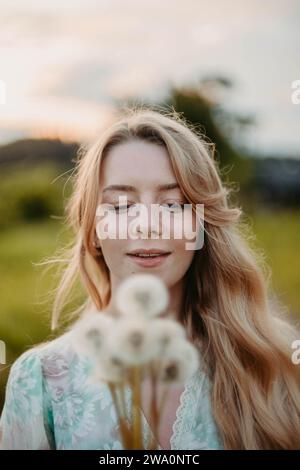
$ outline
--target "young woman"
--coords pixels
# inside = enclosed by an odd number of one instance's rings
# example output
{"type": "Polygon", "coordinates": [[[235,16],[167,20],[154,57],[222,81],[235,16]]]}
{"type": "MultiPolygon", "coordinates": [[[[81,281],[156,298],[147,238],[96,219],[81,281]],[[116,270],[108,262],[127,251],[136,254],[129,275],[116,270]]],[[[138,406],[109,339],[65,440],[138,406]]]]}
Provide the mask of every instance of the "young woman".
{"type": "MultiPolygon", "coordinates": [[[[132,273],[149,272],[161,278],[169,290],[171,302],[168,309],[183,326],[201,354],[201,368],[182,388],[174,392],[168,404],[160,435],[160,449],[300,449],[300,367],[292,363],[292,341],[299,338],[299,332],[280,312],[276,313],[268,292],[268,282],[258,256],[247,244],[240,220],[242,213],[240,208],[230,206],[228,201],[229,189],[222,184],[211,146],[178,115],[145,108],[127,110],[113,121],[91,147],[81,153],[74,176],[75,187],[67,206],[67,221],[74,230],[74,241],[63,257],[67,262],[53,307],[53,329],[78,276],[87,292],[86,302],[78,310],[82,312],[95,307],[98,315],[116,315],[115,293],[119,283],[132,273]],[[169,206],[182,207],[184,203],[204,205],[204,243],[201,249],[187,250],[185,237],[163,239],[160,226],[148,222],[139,226],[135,239],[98,238],[96,213],[99,203],[113,205],[119,214],[138,204],[159,204],[167,211],[169,206]],[[133,255],[133,251],[155,250],[164,252],[155,263],[133,255]],[[119,206],[119,196],[126,196],[128,204],[125,208],[119,206]],[[154,232],[156,237],[144,237],[154,232]]],[[[89,365],[84,359],[73,353],[68,332],[54,340],[25,352],[12,366],[7,386],[6,399],[1,419],[2,448],[59,449],[122,449],[110,393],[105,385],[91,384],[88,380],[89,365]]],[[[145,405],[143,411],[144,432],[150,432],[145,405]]]]}

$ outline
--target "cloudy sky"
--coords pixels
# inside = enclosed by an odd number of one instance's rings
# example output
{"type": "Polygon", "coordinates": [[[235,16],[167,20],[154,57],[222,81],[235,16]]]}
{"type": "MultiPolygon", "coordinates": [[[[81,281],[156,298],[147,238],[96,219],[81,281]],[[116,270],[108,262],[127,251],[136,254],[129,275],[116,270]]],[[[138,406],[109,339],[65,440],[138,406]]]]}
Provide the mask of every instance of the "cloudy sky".
{"type": "Polygon", "coordinates": [[[300,80],[300,4],[299,0],[102,0],[15,0],[1,4],[0,32],[0,144],[25,136],[47,136],[81,140],[94,138],[113,109],[115,99],[121,100],[131,96],[146,99],[163,99],[170,85],[196,84],[203,75],[222,75],[233,81],[234,87],[226,97],[225,105],[230,109],[255,115],[257,123],[244,138],[249,148],[265,152],[288,153],[300,156],[300,105],[293,104],[291,98],[293,81],[300,80]]]}

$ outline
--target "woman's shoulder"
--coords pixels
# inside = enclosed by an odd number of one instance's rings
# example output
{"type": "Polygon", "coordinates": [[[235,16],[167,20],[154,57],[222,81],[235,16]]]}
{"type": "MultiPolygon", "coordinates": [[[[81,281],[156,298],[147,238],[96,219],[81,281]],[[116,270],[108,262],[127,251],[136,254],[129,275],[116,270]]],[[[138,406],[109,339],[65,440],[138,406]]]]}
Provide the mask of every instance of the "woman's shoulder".
{"type": "Polygon", "coordinates": [[[58,373],[69,368],[74,358],[75,353],[71,346],[70,337],[70,333],[68,332],[52,340],[33,346],[21,354],[14,362],[11,367],[10,375],[15,375],[18,371],[22,371],[24,373],[28,369],[31,373],[38,372],[46,372],[50,374],[55,372],[58,373]]]}
{"type": "Polygon", "coordinates": [[[50,403],[48,383],[45,379],[45,375],[58,374],[62,369],[66,371],[72,355],[67,337],[63,335],[59,338],[30,348],[18,357],[11,366],[5,391],[5,401],[0,420],[0,432],[2,436],[0,447],[9,449],[48,448],[51,442],[50,403]]]}
{"type": "Polygon", "coordinates": [[[6,389],[9,396],[16,396],[21,389],[23,395],[27,394],[27,396],[34,397],[42,396],[49,394],[53,383],[59,384],[66,390],[70,377],[76,373],[77,377],[80,369],[82,378],[86,372],[84,361],[79,359],[71,345],[70,337],[70,333],[68,332],[50,341],[40,344],[34,346],[24,352],[15,360],[10,369],[6,389]]]}

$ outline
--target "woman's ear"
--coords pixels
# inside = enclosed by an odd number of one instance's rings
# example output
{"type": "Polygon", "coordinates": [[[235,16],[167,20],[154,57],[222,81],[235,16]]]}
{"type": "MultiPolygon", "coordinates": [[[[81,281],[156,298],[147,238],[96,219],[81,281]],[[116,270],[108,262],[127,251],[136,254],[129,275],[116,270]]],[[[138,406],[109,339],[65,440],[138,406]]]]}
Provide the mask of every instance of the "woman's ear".
{"type": "Polygon", "coordinates": [[[95,236],[93,241],[93,245],[96,249],[98,253],[99,256],[103,256],[102,251],[101,242],[97,236],[95,236]]]}
{"type": "Polygon", "coordinates": [[[93,246],[97,248],[101,248],[101,245],[99,239],[98,240],[95,236],[93,243],[93,246]]]}

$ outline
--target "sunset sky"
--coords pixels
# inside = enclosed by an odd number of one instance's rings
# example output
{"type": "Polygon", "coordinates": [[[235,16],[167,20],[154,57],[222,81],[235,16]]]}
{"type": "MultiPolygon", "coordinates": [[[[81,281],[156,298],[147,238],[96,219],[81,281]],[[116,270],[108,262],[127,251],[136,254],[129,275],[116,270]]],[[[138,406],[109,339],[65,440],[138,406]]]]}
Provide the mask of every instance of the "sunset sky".
{"type": "Polygon", "coordinates": [[[115,99],[124,99],[129,96],[145,99],[163,99],[170,84],[196,84],[203,75],[221,75],[233,81],[234,85],[225,102],[227,108],[255,115],[258,123],[248,133],[246,144],[251,148],[264,152],[293,154],[300,157],[300,106],[291,102],[291,83],[300,78],[300,0],[159,0],[53,0],[49,1],[15,0],[1,4],[0,31],[0,83],[6,87],[6,101],[0,105],[0,145],[21,137],[38,137],[47,136],[81,140],[93,138],[113,110],[115,99]]]}

